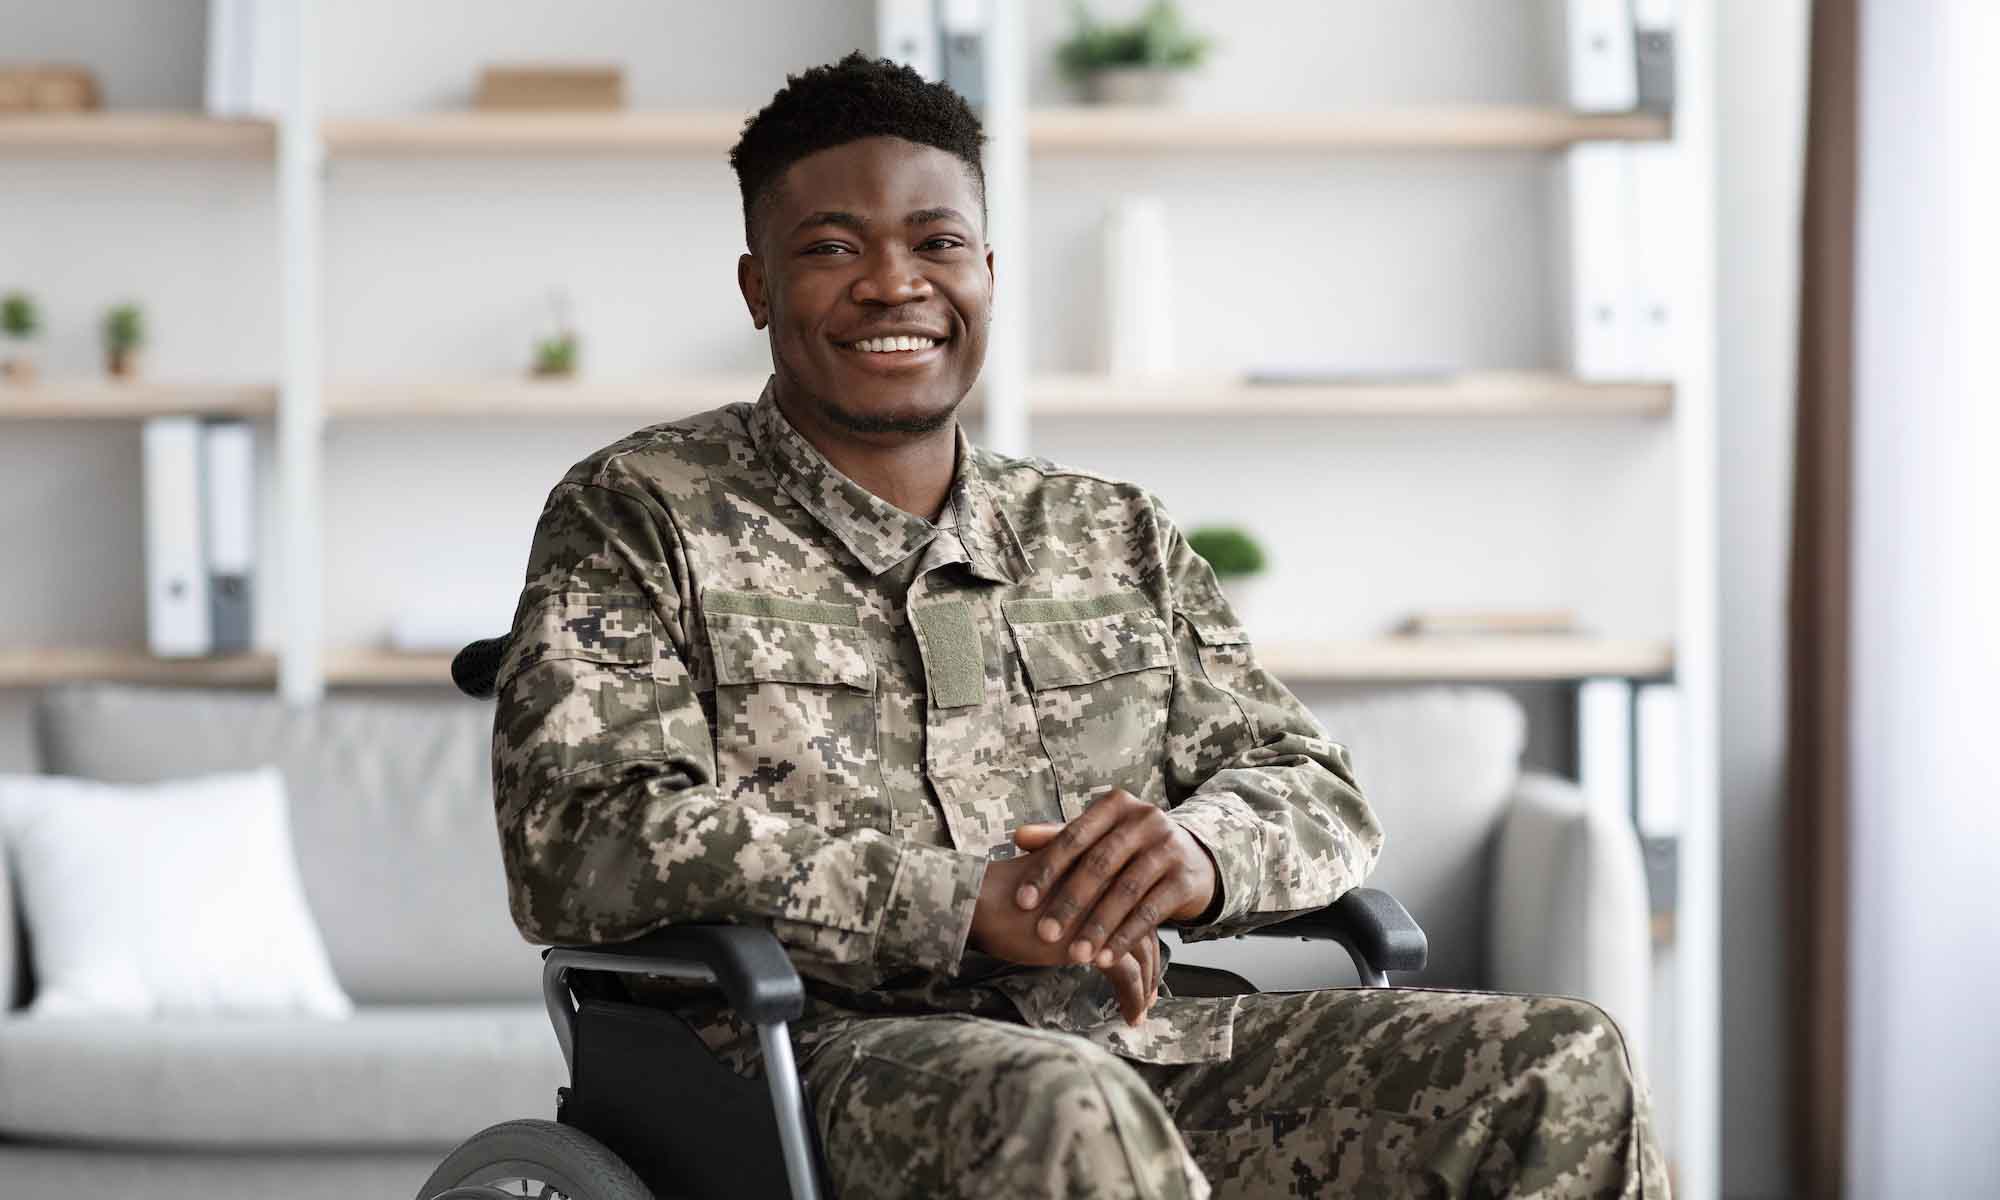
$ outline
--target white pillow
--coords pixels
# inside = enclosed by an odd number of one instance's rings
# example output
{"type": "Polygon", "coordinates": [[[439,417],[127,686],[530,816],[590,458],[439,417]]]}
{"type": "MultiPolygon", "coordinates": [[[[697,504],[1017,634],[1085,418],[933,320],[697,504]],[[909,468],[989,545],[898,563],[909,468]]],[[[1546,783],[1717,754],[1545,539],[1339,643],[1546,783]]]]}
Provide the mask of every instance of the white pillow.
{"type": "Polygon", "coordinates": [[[0,776],[0,821],[32,947],[36,993],[27,1015],[37,1017],[233,1015],[348,1016],[353,1006],[338,984],[303,891],[291,840],[288,805],[280,771],[270,768],[155,784],[119,785],[51,776],[0,776]]]}

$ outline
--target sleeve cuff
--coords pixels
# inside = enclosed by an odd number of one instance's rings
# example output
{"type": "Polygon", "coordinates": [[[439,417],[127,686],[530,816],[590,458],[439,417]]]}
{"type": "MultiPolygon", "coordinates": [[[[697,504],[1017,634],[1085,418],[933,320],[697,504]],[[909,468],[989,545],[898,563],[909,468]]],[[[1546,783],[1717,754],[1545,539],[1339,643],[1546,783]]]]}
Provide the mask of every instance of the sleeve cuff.
{"type": "Polygon", "coordinates": [[[1262,868],[1259,858],[1262,842],[1259,822],[1242,801],[1234,795],[1219,793],[1191,798],[1167,814],[1196,838],[1216,864],[1218,896],[1202,919],[1181,924],[1179,928],[1192,931],[1226,923],[1256,911],[1262,868]]]}
{"type": "Polygon", "coordinates": [[[983,857],[934,846],[906,843],[902,848],[878,931],[877,962],[905,963],[948,974],[956,971],[965,949],[987,861],[983,857]]]}

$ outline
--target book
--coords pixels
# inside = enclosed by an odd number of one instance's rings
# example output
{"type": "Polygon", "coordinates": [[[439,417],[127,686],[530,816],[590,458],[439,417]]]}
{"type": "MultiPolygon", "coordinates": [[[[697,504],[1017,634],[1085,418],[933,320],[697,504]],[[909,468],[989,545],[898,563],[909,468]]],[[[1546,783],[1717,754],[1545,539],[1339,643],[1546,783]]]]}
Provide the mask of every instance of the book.
{"type": "Polygon", "coordinates": [[[483,67],[474,98],[474,107],[487,110],[617,110],[626,107],[624,72],[618,65],[500,64],[483,67]]]}
{"type": "Polygon", "coordinates": [[[1553,205],[1557,227],[1551,241],[1558,259],[1553,277],[1562,293],[1560,305],[1565,369],[1582,381],[1602,381],[1635,377],[1634,273],[1637,259],[1628,148],[1617,141],[1588,141],[1575,144],[1561,155],[1553,205]]]}
{"type": "Polygon", "coordinates": [[[211,614],[202,511],[202,432],[199,418],[175,416],[148,419],[142,431],[142,455],[148,646],[153,654],[164,657],[199,657],[212,652],[211,614]]]}
{"type": "Polygon", "coordinates": [[[1577,742],[1578,782],[1592,811],[1602,816],[1615,816],[1622,824],[1631,822],[1633,791],[1633,734],[1632,711],[1633,688],[1629,679],[1604,677],[1584,680],[1577,689],[1577,742]]]}
{"type": "Polygon", "coordinates": [[[1570,108],[1586,113],[1623,112],[1637,109],[1639,99],[1633,15],[1628,0],[1565,0],[1562,10],[1566,92],[1570,108]]]}
{"type": "Polygon", "coordinates": [[[246,653],[252,646],[252,590],[256,534],[255,443],[253,426],[245,420],[212,421],[203,425],[202,478],[205,556],[208,581],[211,648],[214,653],[246,653]]]}

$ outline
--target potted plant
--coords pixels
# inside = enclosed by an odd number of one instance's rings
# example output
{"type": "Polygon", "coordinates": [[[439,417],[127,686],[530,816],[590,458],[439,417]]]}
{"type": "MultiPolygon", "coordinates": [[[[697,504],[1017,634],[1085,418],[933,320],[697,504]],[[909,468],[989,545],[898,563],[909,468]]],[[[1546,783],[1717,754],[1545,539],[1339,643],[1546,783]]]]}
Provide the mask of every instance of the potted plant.
{"type": "Polygon", "coordinates": [[[567,297],[560,289],[551,291],[551,303],[555,313],[555,332],[549,336],[536,340],[531,371],[533,377],[568,378],[574,376],[578,358],[579,342],[568,315],[567,297]]]}
{"type": "Polygon", "coordinates": [[[1186,72],[1202,63],[1213,41],[1186,29],[1172,0],[1154,0],[1134,23],[1118,25],[1098,24],[1080,0],[1075,3],[1076,33],[1057,50],[1060,63],[1067,72],[1081,81],[1086,99],[1095,103],[1156,104],[1178,100],[1180,82],[1186,72]]]}
{"type": "Polygon", "coordinates": [[[0,356],[0,379],[24,384],[33,382],[37,373],[37,364],[34,357],[33,340],[41,325],[39,309],[31,297],[24,292],[14,291],[0,298],[0,335],[4,335],[7,345],[6,353],[0,356]]]}
{"type": "Polygon", "coordinates": [[[1216,575],[1239,620],[1247,624],[1255,590],[1253,583],[1259,579],[1266,566],[1266,556],[1260,544],[1246,530],[1231,526],[1213,526],[1193,530],[1186,535],[1191,549],[1208,563],[1216,575]]]}
{"type": "Polygon", "coordinates": [[[138,305],[128,303],[115,306],[107,311],[102,325],[109,374],[114,377],[124,379],[136,376],[138,366],[138,351],[144,344],[146,335],[143,314],[138,305]]]}

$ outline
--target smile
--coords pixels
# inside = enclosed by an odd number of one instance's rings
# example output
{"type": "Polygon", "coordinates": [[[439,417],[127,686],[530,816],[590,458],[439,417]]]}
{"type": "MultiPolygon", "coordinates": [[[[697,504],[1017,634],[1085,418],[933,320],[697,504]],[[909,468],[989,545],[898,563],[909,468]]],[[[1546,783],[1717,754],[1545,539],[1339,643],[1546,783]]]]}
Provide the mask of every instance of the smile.
{"type": "Polygon", "coordinates": [[[890,336],[865,339],[845,344],[845,348],[871,354],[896,354],[917,352],[931,349],[943,344],[943,339],[919,336],[890,336]]]}

